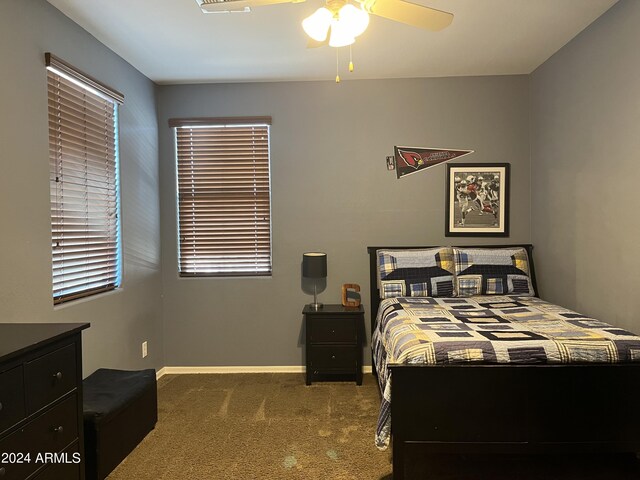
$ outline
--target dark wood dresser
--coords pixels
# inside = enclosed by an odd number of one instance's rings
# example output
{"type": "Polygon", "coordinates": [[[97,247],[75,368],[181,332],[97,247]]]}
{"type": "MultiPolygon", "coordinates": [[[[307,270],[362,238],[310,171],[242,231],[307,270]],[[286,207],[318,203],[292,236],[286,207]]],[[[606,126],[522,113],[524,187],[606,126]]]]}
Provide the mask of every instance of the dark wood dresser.
{"type": "Polygon", "coordinates": [[[353,375],[357,384],[362,385],[362,346],[364,335],[364,310],[361,306],[353,308],[329,304],[316,311],[308,305],[303,309],[306,323],[306,384],[310,385],[313,380],[320,376],[337,374],[348,375],[353,375]]]}
{"type": "Polygon", "coordinates": [[[83,449],[82,359],[81,330],[88,328],[90,324],[0,324],[0,480],[84,480],[83,449]]]}

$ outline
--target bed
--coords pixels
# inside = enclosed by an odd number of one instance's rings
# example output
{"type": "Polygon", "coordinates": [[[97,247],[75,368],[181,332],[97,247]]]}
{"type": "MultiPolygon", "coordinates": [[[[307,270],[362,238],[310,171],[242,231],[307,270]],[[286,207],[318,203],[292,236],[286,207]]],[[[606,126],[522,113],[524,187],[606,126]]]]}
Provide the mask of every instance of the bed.
{"type": "Polygon", "coordinates": [[[538,299],[531,244],[475,247],[368,247],[370,266],[372,357],[382,394],[380,418],[376,435],[377,446],[383,448],[390,439],[392,447],[394,479],[403,479],[407,453],[418,448],[421,453],[495,453],[640,452],[640,336],[538,299]],[[482,261],[494,255],[500,259],[482,261]]]}

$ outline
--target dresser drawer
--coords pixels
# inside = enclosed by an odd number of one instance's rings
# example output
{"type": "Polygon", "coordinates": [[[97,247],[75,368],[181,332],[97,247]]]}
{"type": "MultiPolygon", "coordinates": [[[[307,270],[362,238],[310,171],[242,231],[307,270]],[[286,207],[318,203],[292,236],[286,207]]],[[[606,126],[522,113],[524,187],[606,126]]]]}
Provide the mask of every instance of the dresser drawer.
{"type": "Polygon", "coordinates": [[[73,395],[64,401],[33,420],[24,427],[0,441],[0,452],[22,454],[30,453],[30,463],[0,463],[0,467],[6,470],[1,480],[23,480],[41,467],[42,463],[37,463],[37,455],[39,454],[59,452],[78,438],[78,424],[77,397],[73,395]]]}
{"type": "Polygon", "coordinates": [[[76,387],[77,369],[75,344],[71,344],[45,355],[25,364],[26,405],[28,414],[33,413],[72,390],[76,387]]]}
{"type": "Polygon", "coordinates": [[[78,463],[74,463],[74,454],[76,454],[78,461],[80,458],[78,452],[79,452],[78,443],[76,442],[62,453],[58,460],[59,463],[52,464],[35,476],[33,480],[80,480],[80,469],[82,468],[82,464],[78,463]]]}
{"type": "Polygon", "coordinates": [[[351,319],[324,317],[310,317],[309,321],[310,333],[310,341],[313,343],[344,343],[355,344],[357,340],[356,322],[351,319]]]}
{"type": "Polygon", "coordinates": [[[0,373],[0,433],[1,433],[21,420],[26,416],[25,407],[23,373],[22,365],[21,365],[10,370],[0,373]]]}
{"type": "Polygon", "coordinates": [[[350,346],[315,346],[309,350],[312,370],[332,370],[355,371],[357,364],[357,352],[355,348],[350,346]]]}

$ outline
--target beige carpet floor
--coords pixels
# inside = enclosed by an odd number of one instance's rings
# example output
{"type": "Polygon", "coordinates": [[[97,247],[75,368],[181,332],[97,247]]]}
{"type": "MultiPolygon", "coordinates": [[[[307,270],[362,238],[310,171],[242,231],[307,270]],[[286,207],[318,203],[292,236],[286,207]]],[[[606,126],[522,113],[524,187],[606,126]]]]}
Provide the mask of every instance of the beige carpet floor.
{"type": "Polygon", "coordinates": [[[185,479],[194,480],[243,479],[380,479],[391,474],[390,452],[379,452],[374,445],[374,433],[380,399],[372,375],[365,375],[363,386],[356,386],[354,382],[320,382],[306,387],[302,374],[226,374],[221,375],[166,375],[160,379],[158,394],[159,420],[156,427],[110,476],[108,480],[140,480],[185,479]]]}
{"type": "MultiPolygon", "coordinates": [[[[160,379],[158,392],[159,420],[156,427],[110,476],[107,480],[285,480],[294,479],[317,480],[391,480],[391,453],[376,450],[373,441],[380,397],[372,375],[364,375],[364,384],[359,387],[353,382],[319,382],[307,387],[301,374],[227,374],[223,375],[167,375],[160,379]]],[[[410,458],[405,471],[408,479],[436,480],[640,480],[640,463],[632,456],[452,456],[424,457],[418,454],[410,458]]]]}

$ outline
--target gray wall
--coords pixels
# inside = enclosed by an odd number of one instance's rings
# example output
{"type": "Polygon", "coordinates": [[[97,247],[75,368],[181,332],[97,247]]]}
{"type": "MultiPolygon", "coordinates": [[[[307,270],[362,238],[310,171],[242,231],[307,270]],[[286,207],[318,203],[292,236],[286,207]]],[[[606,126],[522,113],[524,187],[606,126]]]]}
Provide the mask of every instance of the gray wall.
{"type": "Polygon", "coordinates": [[[137,368],[163,367],[161,311],[160,242],[160,222],[158,188],[158,152],[154,84],[44,0],[1,0],[0,5],[0,61],[2,65],[2,78],[0,82],[0,160],[2,167],[0,178],[0,322],[91,322],[91,328],[84,333],[84,374],[89,374],[98,367],[137,368]],[[52,303],[47,97],[44,51],[49,51],[125,94],[125,105],[120,108],[120,150],[124,274],[123,287],[117,291],[55,308],[52,303]],[[149,340],[149,357],[141,360],[140,343],[149,340]]]}
{"type": "MultiPolygon", "coordinates": [[[[369,307],[367,244],[452,244],[444,235],[445,165],[398,180],[385,167],[385,156],[392,154],[394,145],[424,146],[473,149],[477,152],[464,161],[512,163],[511,238],[503,241],[522,242],[530,241],[529,138],[528,76],[363,81],[274,83],[162,86],[158,88],[158,106],[161,176],[163,304],[166,365],[302,365],[302,307],[312,298],[301,289],[301,258],[304,251],[317,250],[328,252],[328,280],[320,301],[339,304],[342,283],[359,283],[362,287],[364,305],[369,307]],[[271,115],[273,120],[271,140],[273,250],[273,278],[179,279],[177,273],[176,246],[176,188],[173,132],[166,123],[170,117],[271,115]]],[[[464,243],[482,243],[476,239],[465,239],[464,243]]]]}
{"type": "MultiPolygon", "coordinates": [[[[633,316],[640,302],[633,289],[640,278],[640,259],[632,254],[640,227],[635,220],[639,110],[640,60],[635,51],[639,41],[640,2],[623,0],[529,76],[330,82],[158,86],[156,111],[154,84],[43,0],[3,0],[0,4],[0,60],[2,64],[0,131],[3,173],[0,179],[0,322],[91,322],[93,327],[84,334],[85,375],[99,367],[138,368],[171,365],[302,365],[302,306],[312,298],[301,285],[300,262],[303,251],[320,249],[329,253],[329,278],[320,300],[338,303],[341,283],[358,282],[363,288],[363,301],[369,309],[366,244],[451,244],[444,236],[444,165],[398,181],[384,166],[384,158],[398,144],[475,149],[476,153],[463,161],[512,163],[511,237],[504,242],[533,242],[543,297],[631,329],[640,328],[633,316]],[[119,291],[54,309],[51,299],[46,79],[42,56],[48,50],[126,94],[120,117],[125,282],[119,291]],[[273,274],[269,279],[179,279],[177,274],[174,146],[167,119],[171,117],[272,115],[273,274]],[[140,359],[140,342],[150,341],[150,357],[140,359]]],[[[463,243],[484,243],[496,240],[468,239],[463,243]]]]}
{"type": "Polygon", "coordinates": [[[636,291],[640,281],[640,259],[637,248],[640,232],[638,217],[638,179],[640,175],[640,57],[637,52],[640,41],[640,1],[623,0],[535,71],[531,78],[531,131],[532,239],[537,252],[539,280],[545,298],[626,328],[640,330],[640,297],[636,291]]]}

